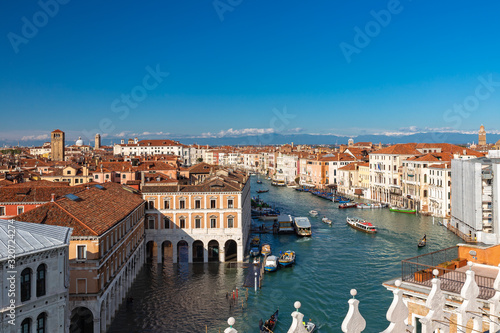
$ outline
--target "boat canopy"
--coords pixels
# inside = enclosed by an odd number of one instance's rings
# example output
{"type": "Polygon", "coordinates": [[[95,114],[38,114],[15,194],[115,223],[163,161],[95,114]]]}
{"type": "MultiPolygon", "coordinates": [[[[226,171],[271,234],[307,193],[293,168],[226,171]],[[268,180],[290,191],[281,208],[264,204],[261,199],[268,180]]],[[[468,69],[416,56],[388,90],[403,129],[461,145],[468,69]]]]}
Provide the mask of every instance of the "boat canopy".
{"type": "Polygon", "coordinates": [[[297,227],[302,228],[310,228],[311,226],[309,219],[306,217],[296,217],[295,219],[295,223],[297,227]]]}

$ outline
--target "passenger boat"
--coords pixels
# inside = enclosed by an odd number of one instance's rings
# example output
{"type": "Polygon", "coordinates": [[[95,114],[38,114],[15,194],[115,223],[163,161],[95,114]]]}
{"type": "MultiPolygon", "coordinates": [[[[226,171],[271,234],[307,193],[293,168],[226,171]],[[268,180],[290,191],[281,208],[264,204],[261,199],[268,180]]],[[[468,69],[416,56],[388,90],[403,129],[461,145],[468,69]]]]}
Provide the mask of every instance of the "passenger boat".
{"type": "Polygon", "coordinates": [[[339,209],[355,208],[357,207],[357,203],[355,202],[351,202],[347,203],[344,203],[339,205],[339,209]]]}
{"type": "Polygon", "coordinates": [[[366,203],[360,203],[359,205],[358,203],[356,207],[359,209],[371,209],[380,208],[384,208],[388,205],[380,203],[376,203],[370,204],[371,203],[364,204],[366,203]]]}
{"type": "Polygon", "coordinates": [[[265,271],[272,272],[277,270],[278,268],[278,257],[273,255],[269,256],[268,256],[265,261],[264,266],[265,271]]]}
{"type": "Polygon", "coordinates": [[[250,255],[255,257],[259,255],[260,252],[259,247],[255,246],[253,246],[250,250],[250,255]]]}
{"type": "Polygon", "coordinates": [[[259,325],[260,333],[267,333],[274,332],[274,330],[278,321],[279,308],[269,319],[264,322],[263,323],[262,318],[259,322],[259,325]]]}
{"type": "Polygon", "coordinates": [[[332,224],[332,221],[325,216],[322,218],[322,222],[330,225],[332,224]]]}
{"type": "Polygon", "coordinates": [[[318,215],[318,211],[314,210],[310,210],[309,213],[310,215],[314,217],[318,215]]]}
{"type": "Polygon", "coordinates": [[[262,181],[261,180],[257,180],[256,183],[258,184],[262,184],[262,181]]]}
{"type": "Polygon", "coordinates": [[[297,185],[293,183],[291,183],[287,184],[287,187],[290,188],[297,188],[298,186],[297,185]]]}
{"type": "Polygon", "coordinates": [[[268,243],[264,244],[263,244],[261,249],[261,253],[263,256],[268,255],[272,254],[271,253],[271,248],[270,244],[266,244],[268,243]]]}
{"type": "Polygon", "coordinates": [[[373,224],[364,220],[356,218],[351,218],[347,217],[347,224],[349,225],[353,228],[360,231],[373,234],[377,232],[377,230],[373,224]]]}
{"type": "Polygon", "coordinates": [[[426,244],[426,236],[425,234],[421,240],[420,238],[420,241],[418,243],[418,247],[424,247],[426,244]]]}
{"type": "Polygon", "coordinates": [[[265,193],[270,191],[267,189],[265,190],[258,190],[255,192],[260,193],[265,193]]]}
{"type": "Polygon", "coordinates": [[[311,225],[309,219],[306,217],[295,217],[294,220],[294,225],[295,231],[298,236],[311,236],[312,232],[311,231],[311,225]]]}
{"type": "Polygon", "coordinates": [[[260,238],[257,236],[255,236],[251,241],[251,246],[257,246],[257,248],[260,244],[260,238]]]}
{"type": "Polygon", "coordinates": [[[395,207],[391,207],[390,210],[391,212],[395,212],[411,214],[416,214],[416,210],[414,209],[410,209],[395,207]]]}
{"type": "Polygon", "coordinates": [[[295,252],[290,250],[283,252],[282,254],[280,251],[280,256],[278,260],[280,265],[285,267],[294,264],[295,260],[295,252]]]}

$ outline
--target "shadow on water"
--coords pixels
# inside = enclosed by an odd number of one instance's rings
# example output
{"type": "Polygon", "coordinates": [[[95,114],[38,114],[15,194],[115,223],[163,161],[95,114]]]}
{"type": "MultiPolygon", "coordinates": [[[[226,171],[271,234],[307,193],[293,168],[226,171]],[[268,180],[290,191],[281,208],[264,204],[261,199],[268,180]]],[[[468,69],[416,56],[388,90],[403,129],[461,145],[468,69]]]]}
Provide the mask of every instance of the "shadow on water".
{"type": "Polygon", "coordinates": [[[307,211],[314,209],[320,211],[317,218],[310,217],[313,234],[312,238],[298,238],[294,235],[262,235],[262,242],[271,243],[273,253],[293,249],[297,254],[296,266],[265,274],[262,287],[256,293],[251,289],[244,310],[240,309],[244,291],[240,291],[238,307],[226,298],[226,293],[242,285],[245,274],[245,268],[228,268],[223,264],[147,264],[137,277],[128,296],[133,298],[134,302],[121,307],[109,332],[205,332],[205,324],[211,333],[222,332],[227,326],[227,317],[234,316],[236,320],[235,328],[240,332],[258,332],[258,320],[268,318],[279,306],[280,319],[275,332],[286,332],[290,326],[294,302],[298,300],[302,303],[301,312],[317,324],[318,332],[340,332],[340,327],[348,309],[349,291],[353,288],[357,289],[360,310],[367,322],[366,332],[383,331],[389,325],[385,317],[393,295],[381,285],[384,281],[400,276],[400,260],[449,247],[459,242],[459,238],[436,223],[429,217],[408,215],[391,212],[387,209],[362,210],[358,209],[338,209],[338,204],[293,189],[272,187],[268,181],[263,181],[264,185],[255,185],[256,177],[252,177],[252,192],[264,186],[270,191],[259,195],[262,199],[280,208],[281,212],[297,216],[309,216],[307,211]],[[379,231],[376,235],[369,235],[353,229],[346,225],[346,216],[356,216],[370,221],[376,225],[379,231]],[[427,233],[427,246],[421,250],[417,246],[418,240],[427,233]],[[333,220],[333,225],[329,226],[321,222],[323,215],[333,220]]]}

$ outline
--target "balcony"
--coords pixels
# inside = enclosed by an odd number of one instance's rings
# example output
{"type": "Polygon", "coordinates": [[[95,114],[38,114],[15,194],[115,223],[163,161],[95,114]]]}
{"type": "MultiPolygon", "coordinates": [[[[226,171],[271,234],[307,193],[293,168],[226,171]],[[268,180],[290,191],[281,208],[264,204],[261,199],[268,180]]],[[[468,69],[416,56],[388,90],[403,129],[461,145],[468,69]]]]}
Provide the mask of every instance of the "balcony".
{"type": "MultiPolygon", "coordinates": [[[[441,282],[441,290],[459,294],[463,286],[466,279],[466,271],[469,269],[467,265],[467,260],[458,258],[458,246],[450,248],[407,259],[402,261],[402,281],[424,286],[431,288],[432,286],[431,279],[433,278],[432,271],[436,268],[439,272],[438,277],[441,282]]],[[[493,286],[498,271],[487,267],[473,266],[472,268],[476,274],[475,279],[479,289],[479,294],[478,298],[486,300],[496,295],[493,286]]]]}

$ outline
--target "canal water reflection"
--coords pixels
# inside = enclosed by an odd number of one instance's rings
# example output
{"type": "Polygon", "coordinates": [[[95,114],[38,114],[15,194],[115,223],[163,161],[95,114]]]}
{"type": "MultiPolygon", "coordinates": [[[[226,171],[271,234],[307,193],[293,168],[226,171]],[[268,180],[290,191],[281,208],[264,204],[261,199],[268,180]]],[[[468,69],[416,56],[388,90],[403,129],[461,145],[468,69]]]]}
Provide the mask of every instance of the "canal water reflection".
{"type": "Polygon", "coordinates": [[[121,306],[109,332],[206,332],[223,332],[228,316],[234,316],[236,320],[235,328],[240,332],[258,332],[259,318],[267,319],[279,306],[280,316],[275,332],[286,332],[290,326],[294,302],[298,300],[302,303],[301,312],[317,324],[318,332],[341,332],[340,327],[348,309],[349,290],[353,288],[357,289],[360,310],[367,322],[366,332],[379,332],[389,326],[385,316],[393,295],[383,287],[382,282],[401,275],[400,260],[456,245],[461,239],[440,225],[431,217],[409,215],[391,212],[387,209],[338,209],[338,204],[293,189],[272,187],[268,181],[263,180],[263,184],[256,184],[257,177],[252,177],[252,192],[265,188],[270,191],[259,195],[264,201],[275,204],[282,212],[296,216],[308,216],[308,211],[312,209],[319,211],[318,217],[309,217],[312,225],[312,238],[299,238],[294,235],[262,235],[262,242],[270,243],[274,253],[287,250],[295,250],[298,262],[292,267],[265,274],[261,290],[256,293],[252,290],[248,290],[248,301],[245,297],[245,290],[240,289],[238,301],[232,302],[228,292],[241,287],[245,276],[245,267],[231,268],[224,264],[173,264],[167,261],[162,265],[148,263],[137,277],[128,296],[134,300],[121,306]],[[346,216],[356,216],[372,222],[378,227],[378,234],[370,235],[353,229],[346,225],[346,216]],[[427,234],[427,247],[417,248],[418,239],[427,234]],[[320,221],[323,216],[330,218],[334,223],[330,227],[320,221]]]}

